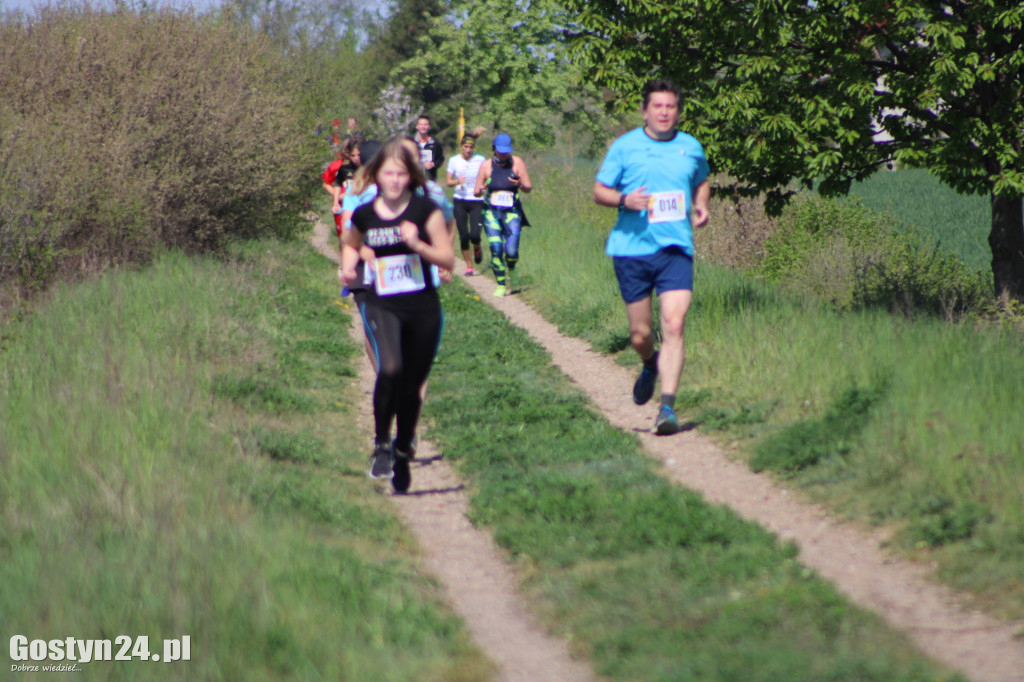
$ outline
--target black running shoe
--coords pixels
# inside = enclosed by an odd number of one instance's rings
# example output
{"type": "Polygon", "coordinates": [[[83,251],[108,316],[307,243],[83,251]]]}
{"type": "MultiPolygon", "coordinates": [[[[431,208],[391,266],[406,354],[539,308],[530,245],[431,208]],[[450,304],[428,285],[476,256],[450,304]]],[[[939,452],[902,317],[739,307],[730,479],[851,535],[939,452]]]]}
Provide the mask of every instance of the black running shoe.
{"type": "Polygon", "coordinates": [[[393,467],[393,476],[391,480],[393,490],[398,494],[403,494],[407,492],[411,483],[411,479],[409,458],[404,454],[396,452],[393,467]]]}
{"type": "Polygon", "coordinates": [[[370,459],[370,464],[369,477],[376,479],[385,479],[393,477],[393,452],[390,444],[382,443],[377,443],[375,447],[370,459]]]}
{"type": "Polygon", "coordinates": [[[474,245],[474,262],[479,265],[482,261],[482,250],[481,245],[474,245]]]}
{"type": "Polygon", "coordinates": [[[633,388],[633,399],[635,404],[642,405],[648,402],[653,395],[657,376],[657,361],[658,353],[655,352],[651,363],[654,367],[650,370],[645,362],[640,375],[636,381],[633,388]]]}

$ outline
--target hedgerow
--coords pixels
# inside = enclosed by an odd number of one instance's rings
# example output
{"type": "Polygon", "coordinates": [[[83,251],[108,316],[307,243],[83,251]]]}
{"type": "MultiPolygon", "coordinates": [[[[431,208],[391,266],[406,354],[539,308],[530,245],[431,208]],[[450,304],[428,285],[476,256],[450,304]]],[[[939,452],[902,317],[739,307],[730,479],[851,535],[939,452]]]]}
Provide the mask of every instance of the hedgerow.
{"type": "Polygon", "coordinates": [[[780,283],[801,294],[825,299],[840,309],[883,307],[902,313],[928,312],[953,319],[969,312],[975,312],[992,299],[990,279],[985,273],[969,270],[956,255],[946,255],[919,230],[896,223],[892,218],[869,211],[856,199],[837,200],[814,198],[798,202],[786,211],[773,234],[766,240],[761,272],[767,281],[780,283]]]}
{"type": "Polygon", "coordinates": [[[257,35],[248,34],[226,23],[167,8],[150,10],[96,9],[88,5],[66,5],[42,10],[29,17],[9,15],[0,24],[0,282],[15,285],[22,291],[43,290],[56,279],[117,265],[145,263],[161,245],[196,251],[215,249],[227,239],[296,228],[311,155],[304,145],[298,110],[285,81],[281,58],[257,35]]]}

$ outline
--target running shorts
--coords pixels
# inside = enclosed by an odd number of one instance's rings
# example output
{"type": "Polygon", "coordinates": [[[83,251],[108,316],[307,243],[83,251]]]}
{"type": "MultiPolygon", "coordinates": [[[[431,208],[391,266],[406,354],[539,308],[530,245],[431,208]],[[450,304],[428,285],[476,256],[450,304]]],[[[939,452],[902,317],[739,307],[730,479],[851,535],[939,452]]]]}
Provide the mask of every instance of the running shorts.
{"type": "Polygon", "coordinates": [[[639,301],[651,295],[653,289],[659,295],[666,291],[693,289],[693,258],[679,247],[667,247],[652,255],[630,257],[624,256],[612,257],[622,299],[627,303],[639,301]]]}

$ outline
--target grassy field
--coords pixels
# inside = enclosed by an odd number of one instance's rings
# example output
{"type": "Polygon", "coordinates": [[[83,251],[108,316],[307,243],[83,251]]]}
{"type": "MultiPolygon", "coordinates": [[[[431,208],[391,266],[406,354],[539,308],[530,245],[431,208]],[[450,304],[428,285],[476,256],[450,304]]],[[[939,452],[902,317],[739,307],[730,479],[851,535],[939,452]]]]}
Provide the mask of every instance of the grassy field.
{"type": "Polygon", "coordinates": [[[34,639],[149,637],[152,653],[161,653],[161,639],[191,636],[191,662],[94,662],[79,666],[87,680],[490,680],[490,666],[469,643],[463,626],[440,600],[438,586],[418,572],[415,544],[363,470],[366,454],[350,423],[352,362],[357,350],[348,338],[349,317],[335,303],[331,269],[304,244],[257,243],[224,261],[168,255],[143,272],[114,274],[74,288],[62,288],[25,320],[5,327],[0,360],[0,625],[5,645],[15,633],[34,639]]]}
{"type": "Polygon", "coordinates": [[[870,209],[894,217],[901,224],[915,225],[935,238],[943,251],[958,254],[970,268],[988,270],[991,266],[991,252],[987,240],[991,225],[991,207],[987,197],[956,194],[924,169],[906,169],[895,172],[879,171],[868,179],[853,186],[851,194],[857,197],[870,209]]]}
{"type": "MultiPolygon", "coordinates": [[[[753,468],[771,470],[844,516],[893,528],[895,544],[909,555],[937,563],[942,578],[975,594],[980,604],[1006,616],[1024,618],[1024,424],[1019,411],[1024,401],[1024,340],[1019,329],[971,322],[948,324],[934,319],[895,317],[876,311],[840,314],[813,300],[793,300],[746,274],[698,260],[695,303],[687,322],[688,360],[678,400],[686,415],[753,468]]],[[[526,206],[533,224],[522,239],[522,275],[528,285],[525,296],[566,333],[581,336],[602,352],[617,353],[627,347],[625,317],[609,260],[602,255],[603,241],[614,219],[614,211],[598,208],[589,201],[593,169],[572,173],[546,168],[537,170],[537,187],[526,206]]],[[[625,350],[619,360],[637,367],[634,352],[625,350]]],[[[904,192],[922,197],[927,189],[904,192]]],[[[934,198],[936,206],[951,197],[934,198]]]]}
{"type": "Polygon", "coordinates": [[[832,588],[798,563],[795,549],[732,513],[662,479],[634,436],[609,426],[549,363],[548,354],[502,316],[455,285],[445,290],[446,336],[433,378],[426,413],[432,424],[431,437],[471,482],[473,520],[494,528],[495,536],[530,576],[527,583],[553,627],[591,657],[598,672],[616,680],[908,680],[945,678],[909,653],[905,638],[888,630],[874,617],[852,606],[832,588]]]}
{"type": "MultiPolygon", "coordinates": [[[[192,660],[154,666],[152,662],[93,662],[83,666],[87,679],[406,680],[449,682],[493,679],[493,672],[421,570],[414,545],[376,485],[363,474],[368,444],[353,431],[351,369],[355,355],[331,266],[306,245],[258,242],[223,260],[163,256],[153,267],[61,290],[31,315],[4,327],[0,379],[0,631],[36,639],[111,638],[121,634],[148,635],[155,653],[163,638],[191,637],[192,660]]],[[[852,605],[795,560],[795,551],[755,526],[660,479],[633,437],[608,427],[524,333],[456,285],[445,289],[448,331],[432,380],[427,416],[434,438],[469,481],[474,521],[489,526],[520,567],[530,593],[553,629],[567,637],[611,680],[959,680],[922,659],[903,637],[852,605]]]]}

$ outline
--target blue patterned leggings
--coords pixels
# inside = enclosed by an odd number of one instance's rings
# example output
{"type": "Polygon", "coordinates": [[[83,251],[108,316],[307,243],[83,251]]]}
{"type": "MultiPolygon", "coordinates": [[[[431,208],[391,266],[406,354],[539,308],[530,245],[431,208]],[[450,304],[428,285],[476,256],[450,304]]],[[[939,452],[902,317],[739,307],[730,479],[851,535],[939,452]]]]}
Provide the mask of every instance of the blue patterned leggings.
{"type": "Polygon", "coordinates": [[[491,264],[497,284],[502,286],[506,284],[506,267],[510,270],[514,270],[519,258],[519,247],[522,225],[522,212],[518,207],[508,208],[500,208],[492,206],[486,206],[483,213],[484,219],[484,227],[489,243],[491,254],[491,264]]]}

